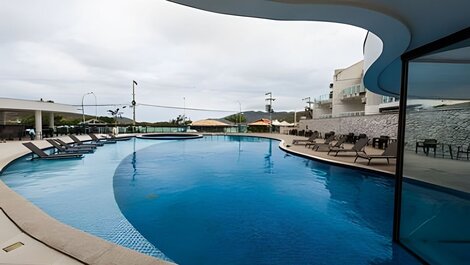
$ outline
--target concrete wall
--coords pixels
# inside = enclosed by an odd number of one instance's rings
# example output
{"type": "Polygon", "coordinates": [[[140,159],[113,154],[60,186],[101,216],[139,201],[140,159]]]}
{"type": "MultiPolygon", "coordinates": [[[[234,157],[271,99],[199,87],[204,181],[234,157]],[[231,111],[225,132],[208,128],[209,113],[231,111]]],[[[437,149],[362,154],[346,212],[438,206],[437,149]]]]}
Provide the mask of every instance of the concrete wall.
{"type": "Polygon", "coordinates": [[[313,118],[316,119],[320,118],[323,115],[332,114],[331,103],[327,103],[325,104],[314,104],[313,109],[313,118]]]}
{"type": "Polygon", "coordinates": [[[346,112],[359,111],[364,111],[364,106],[361,102],[360,98],[355,101],[345,101],[341,100],[342,96],[342,90],[348,87],[358,84],[362,84],[363,60],[347,68],[343,69],[336,69],[333,79],[333,107],[332,112],[333,116],[340,116],[340,113],[346,112]]]}

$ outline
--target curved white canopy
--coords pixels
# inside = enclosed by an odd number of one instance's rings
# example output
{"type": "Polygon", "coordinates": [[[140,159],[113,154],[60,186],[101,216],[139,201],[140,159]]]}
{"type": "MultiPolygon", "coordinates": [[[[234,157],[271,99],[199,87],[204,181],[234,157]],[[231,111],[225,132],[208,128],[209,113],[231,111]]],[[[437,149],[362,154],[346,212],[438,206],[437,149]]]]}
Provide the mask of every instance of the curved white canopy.
{"type": "MultiPolygon", "coordinates": [[[[373,34],[368,34],[364,49],[365,65],[365,74],[364,81],[367,88],[376,93],[390,95],[398,95],[400,86],[400,57],[403,53],[466,28],[470,27],[470,19],[467,14],[470,9],[470,1],[454,0],[441,1],[435,0],[394,1],[386,0],[168,0],[173,2],[200,9],[225,14],[280,20],[326,21],[349,24],[369,30],[373,34]]],[[[429,87],[427,93],[433,94],[433,88],[429,87]]]]}

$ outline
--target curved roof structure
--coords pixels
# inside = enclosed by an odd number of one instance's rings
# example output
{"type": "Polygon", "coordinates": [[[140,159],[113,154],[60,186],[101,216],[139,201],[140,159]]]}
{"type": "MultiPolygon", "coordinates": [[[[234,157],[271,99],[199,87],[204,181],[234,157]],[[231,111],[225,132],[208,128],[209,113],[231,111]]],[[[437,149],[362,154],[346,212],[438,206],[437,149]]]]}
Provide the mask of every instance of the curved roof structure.
{"type": "Polygon", "coordinates": [[[376,93],[388,95],[399,95],[401,62],[400,56],[404,53],[418,47],[469,27],[470,21],[468,14],[470,7],[470,1],[454,0],[441,1],[434,0],[393,1],[385,0],[168,0],[173,2],[208,11],[226,14],[278,20],[319,21],[343,23],[360,27],[370,31],[364,44],[365,73],[364,82],[367,88],[376,93]]]}
{"type": "Polygon", "coordinates": [[[5,98],[0,98],[0,111],[32,111],[39,110],[48,112],[67,113],[81,113],[77,107],[70,105],[56,103],[48,101],[44,101],[36,100],[38,101],[30,100],[17,99],[5,98]]]}

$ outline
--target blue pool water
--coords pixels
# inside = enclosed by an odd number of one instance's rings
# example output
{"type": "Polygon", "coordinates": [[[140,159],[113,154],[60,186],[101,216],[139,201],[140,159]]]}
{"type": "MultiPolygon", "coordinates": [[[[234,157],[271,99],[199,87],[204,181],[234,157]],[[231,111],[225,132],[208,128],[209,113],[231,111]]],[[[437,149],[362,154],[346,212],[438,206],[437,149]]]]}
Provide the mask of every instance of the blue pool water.
{"type": "Polygon", "coordinates": [[[393,213],[393,179],[373,174],[326,164],[290,155],[280,150],[277,141],[262,138],[224,136],[185,141],[158,142],[138,139],[105,146],[82,160],[54,161],[31,161],[24,159],[12,164],[0,177],[6,184],[54,217],[63,222],[111,241],[154,256],[172,260],[179,264],[420,264],[416,260],[391,240],[393,213]]]}
{"type": "Polygon", "coordinates": [[[416,264],[416,261],[391,242],[393,199],[393,180],[372,174],[328,165],[289,155],[277,148],[278,142],[266,139],[239,137],[214,137],[199,141],[177,142],[147,148],[130,155],[121,162],[114,175],[114,194],[121,211],[140,233],[172,259],[180,264],[416,264]]]}

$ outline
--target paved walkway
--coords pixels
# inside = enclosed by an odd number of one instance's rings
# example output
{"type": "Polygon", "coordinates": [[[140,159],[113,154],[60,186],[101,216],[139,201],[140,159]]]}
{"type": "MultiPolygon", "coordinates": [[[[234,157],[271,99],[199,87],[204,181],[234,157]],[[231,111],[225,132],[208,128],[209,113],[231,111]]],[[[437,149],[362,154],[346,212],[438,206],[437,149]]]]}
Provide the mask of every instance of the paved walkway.
{"type": "MultiPolygon", "coordinates": [[[[413,179],[458,191],[470,193],[470,161],[462,160],[452,160],[447,158],[428,156],[407,151],[405,154],[405,161],[404,174],[405,178],[413,179]]],[[[307,155],[315,159],[368,169],[391,174],[395,174],[396,166],[396,159],[390,160],[390,166],[384,159],[374,160],[367,166],[367,160],[361,159],[354,163],[355,153],[347,153],[337,156],[327,155],[327,152],[317,152],[305,147],[304,145],[291,145],[293,139],[308,139],[305,137],[286,135],[274,134],[273,137],[284,141],[283,148],[287,150],[307,155]]],[[[367,146],[365,150],[367,154],[379,154],[384,151],[367,146]]],[[[269,137],[269,134],[256,134],[260,136],[269,137]]],[[[344,144],[345,148],[351,147],[351,144],[344,144]]]]}

